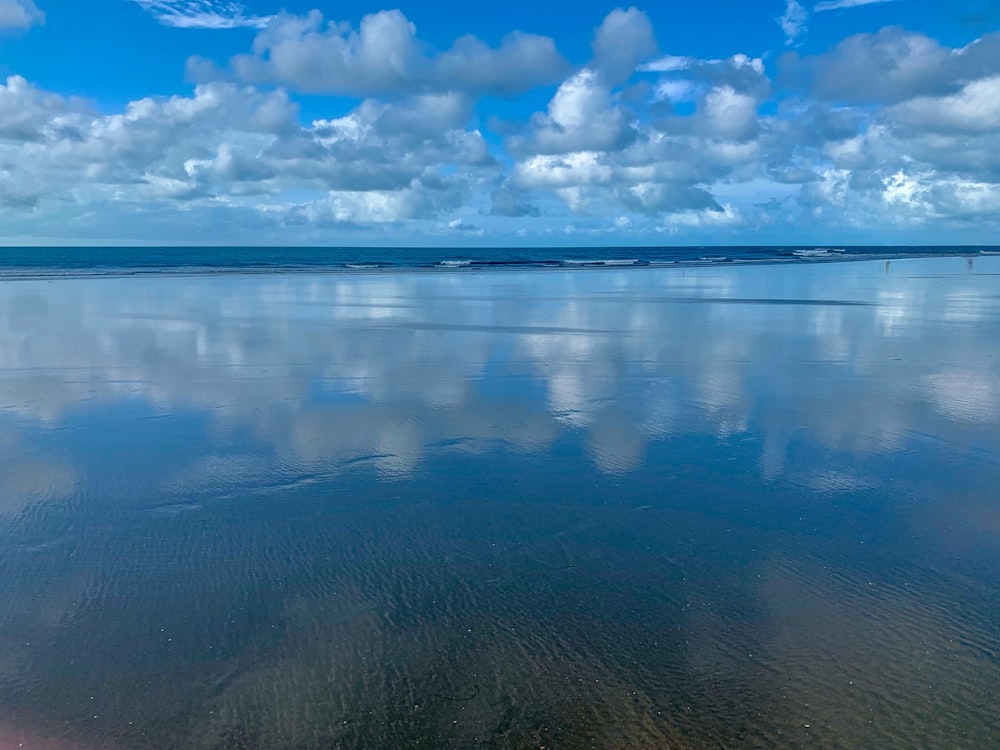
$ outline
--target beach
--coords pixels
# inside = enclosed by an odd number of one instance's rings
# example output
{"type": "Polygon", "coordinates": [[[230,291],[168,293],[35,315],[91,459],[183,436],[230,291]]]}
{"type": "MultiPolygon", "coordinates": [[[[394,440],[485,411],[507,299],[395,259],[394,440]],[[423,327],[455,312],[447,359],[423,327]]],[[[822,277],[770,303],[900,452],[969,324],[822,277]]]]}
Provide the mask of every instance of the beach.
{"type": "Polygon", "coordinates": [[[702,266],[298,272],[48,275],[0,278],[0,731],[0,749],[267,748],[986,748],[1000,736],[1000,600],[995,592],[1000,560],[1000,256],[702,266]]]}

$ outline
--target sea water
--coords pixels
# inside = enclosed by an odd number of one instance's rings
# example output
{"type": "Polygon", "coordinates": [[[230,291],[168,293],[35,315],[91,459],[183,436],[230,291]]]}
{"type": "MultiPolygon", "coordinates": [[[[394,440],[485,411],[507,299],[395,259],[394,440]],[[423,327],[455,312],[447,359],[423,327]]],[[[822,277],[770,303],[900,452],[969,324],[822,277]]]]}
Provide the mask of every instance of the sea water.
{"type": "Polygon", "coordinates": [[[0,281],[0,747],[111,749],[152,748],[988,748],[1000,742],[1000,258],[981,256],[858,262],[489,271],[475,268],[275,273],[111,274],[88,267],[74,278],[25,272],[0,281]]]}

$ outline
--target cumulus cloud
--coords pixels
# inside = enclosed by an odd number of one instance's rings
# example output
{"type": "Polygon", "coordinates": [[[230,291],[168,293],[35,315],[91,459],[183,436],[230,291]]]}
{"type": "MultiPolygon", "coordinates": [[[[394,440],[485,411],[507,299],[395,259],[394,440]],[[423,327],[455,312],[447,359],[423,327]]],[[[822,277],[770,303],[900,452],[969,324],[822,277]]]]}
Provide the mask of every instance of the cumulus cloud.
{"type": "Polygon", "coordinates": [[[705,123],[713,134],[736,141],[746,140],[757,133],[759,126],[757,114],[758,101],[750,95],[740,92],[729,86],[722,86],[712,89],[705,97],[703,109],[705,123]]]}
{"type": "MultiPolygon", "coordinates": [[[[597,69],[588,66],[566,80],[555,93],[545,112],[534,115],[525,131],[507,138],[508,151],[520,158],[511,175],[512,185],[524,190],[552,190],[573,214],[611,216],[623,210],[650,217],[685,216],[688,227],[733,225],[727,210],[715,199],[709,186],[720,180],[744,180],[759,172],[759,138],[762,127],[759,108],[770,89],[761,60],[738,54],[727,60],[703,60],[669,55],[649,60],[649,53],[656,49],[655,39],[629,62],[642,73],[659,73],[662,79],[650,89],[653,101],[682,94],[696,104],[695,113],[651,118],[648,104],[609,82],[597,69]]],[[[609,26],[619,30],[622,19],[611,14],[594,37],[599,38],[609,26]]],[[[637,17],[630,18],[633,28],[644,27],[637,17]]]]}
{"type": "MultiPolygon", "coordinates": [[[[390,223],[416,219],[429,218],[436,215],[444,207],[441,202],[434,200],[434,196],[417,181],[398,190],[331,191],[325,199],[309,203],[301,208],[302,214],[311,222],[323,222],[359,224],[369,224],[390,223]]],[[[442,195],[450,208],[457,208],[461,203],[453,193],[442,195]]]]}
{"type": "Polygon", "coordinates": [[[639,63],[656,55],[658,46],[652,25],[645,13],[631,6],[628,10],[617,9],[608,14],[596,31],[592,42],[593,56],[591,67],[602,75],[610,83],[620,83],[630,78],[639,63]]]}
{"type": "Polygon", "coordinates": [[[37,24],[45,23],[45,15],[36,5],[33,0],[0,0],[0,31],[6,30],[23,31],[37,24]]]}
{"type": "Polygon", "coordinates": [[[346,241],[399,241],[405,221],[407,242],[461,235],[498,243],[567,232],[653,241],[664,231],[699,243],[735,241],[753,231],[789,242],[808,229],[817,238],[866,241],[873,231],[896,241],[983,242],[1000,230],[1000,33],[952,48],[928,36],[894,28],[852,36],[819,55],[785,54],[775,82],[763,59],[738,52],[727,58],[703,59],[661,52],[651,22],[640,10],[613,10],[594,30],[590,60],[571,68],[548,39],[514,32],[494,47],[467,35],[439,53],[419,41],[414,27],[399,10],[368,15],[357,28],[324,22],[319,14],[280,17],[259,33],[249,54],[232,58],[225,72],[202,66],[206,79],[185,96],[140,98],[111,113],[39,88],[16,74],[0,85],[0,230],[10,243],[49,232],[45,239],[106,240],[109,226],[125,241],[151,237],[173,241],[206,241],[209,232],[228,242],[328,242],[332,230],[346,241]],[[485,95],[529,89],[546,80],[557,84],[537,111],[506,120],[482,118],[485,95]],[[355,94],[355,101],[312,99],[320,114],[304,122],[295,96],[312,90],[355,94]],[[289,84],[289,88],[232,81],[234,77],[289,84]]]}
{"type": "Polygon", "coordinates": [[[23,78],[13,77],[0,90],[0,149],[6,204],[27,203],[58,215],[61,211],[140,214],[151,211],[188,211],[187,221],[197,221],[197,211],[245,209],[273,222],[379,224],[432,216],[461,204],[470,183],[488,179],[496,164],[479,131],[466,128],[470,105],[461,95],[429,95],[412,97],[392,105],[366,100],[342,117],[300,125],[298,108],[285,91],[264,92],[227,83],[202,84],[190,97],[148,98],[131,102],[121,114],[104,115],[30,86],[23,78]]]}
{"type": "Polygon", "coordinates": [[[533,118],[529,134],[523,138],[511,138],[509,145],[514,152],[552,153],[556,154],[600,150],[619,150],[630,143],[635,134],[632,117],[614,98],[610,87],[596,71],[586,67],[562,83],[550,102],[546,113],[539,113],[533,118]]]}
{"type": "Polygon", "coordinates": [[[720,208],[709,208],[698,211],[690,209],[673,213],[665,217],[665,227],[672,232],[683,228],[700,227],[720,227],[733,226],[742,223],[743,219],[739,212],[730,205],[726,205],[720,208]]]}
{"type": "Polygon", "coordinates": [[[228,74],[244,82],[283,85],[302,92],[362,96],[410,93],[416,91],[462,91],[509,95],[558,80],[569,67],[557,50],[551,38],[518,32],[509,33],[495,49],[469,34],[458,39],[447,52],[433,53],[417,36],[416,26],[399,10],[384,10],[364,16],[356,29],[347,23],[327,22],[316,9],[305,16],[283,15],[276,17],[254,40],[252,53],[232,57],[224,74],[212,62],[196,57],[188,62],[189,75],[200,81],[228,74]]]}
{"type": "Polygon", "coordinates": [[[930,96],[954,93],[970,82],[991,75],[1000,74],[1000,33],[990,34],[964,47],[951,49],[923,34],[906,31],[898,27],[887,27],[874,34],[859,34],[846,39],[825,54],[804,58],[791,54],[782,61],[784,72],[789,79],[802,78],[808,81],[811,91],[822,98],[850,103],[895,103],[917,96],[930,96]]]}
{"type": "Polygon", "coordinates": [[[65,119],[71,104],[58,95],[41,91],[30,85],[27,80],[20,76],[11,76],[6,80],[6,85],[0,84],[0,138],[15,141],[31,141],[42,140],[53,134],[53,128],[58,129],[61,123],[71,128],[69,120],[65,119]]]}
{"type": "Polygon", "coordinates": [[[960,231],[974,221],[988,220],[1000,180],[1000,112],[996,104],[1000,96],[1000,36],[993,33],[962,47],[948,48],[933,38],[895,28],[886,28],[875,34],[861,34],[846,39],[824,54],[801,58],[793,53],[782,61],[784,80],[792,84],[799,98],[766,124],[765,145],[771,177],[803,185],[794,205],[802,212],[803,221],[838,222],[858,227],[878,225],[899,230],[917,230],[960,231]]]}
{"type": "Polygon", "coordinates": [[[967,83],[958,93],[937,97],[921,96],[897,105],[891,112],[892,118],[917,128],[931,131],[987,133],[1000,131],[1000,75],[967,83]]]}
{"type": "Polygon", "coordinates": [[[179,28],[220,29],[247,28],[264,28],[272,17],[252,15],[241,3],[225,0],[132,0],[164,25],[179,28]]]}

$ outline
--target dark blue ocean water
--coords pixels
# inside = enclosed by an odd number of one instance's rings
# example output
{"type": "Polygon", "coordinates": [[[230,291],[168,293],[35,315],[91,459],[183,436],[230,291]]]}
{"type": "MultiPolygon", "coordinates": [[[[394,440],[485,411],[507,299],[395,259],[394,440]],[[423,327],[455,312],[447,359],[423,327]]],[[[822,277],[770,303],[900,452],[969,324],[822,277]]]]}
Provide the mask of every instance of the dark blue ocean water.
{"type": "Polygon", "coordinates": [[[0,248],[0,275],[13,275],[74,272],[109,273],[206,272],[235,269],[253,271],[406,269],[411,268],[500,268],[606,266],[737,263],[742,262],[800,262],[821,260],[972,255],[1000,251],[1000,247],[932,246],[913,247],[891,246],[818,247],[735,246],[729,247],[592,247],[540,248],[400,248],[218,247],[134,247],[0,248]]]}

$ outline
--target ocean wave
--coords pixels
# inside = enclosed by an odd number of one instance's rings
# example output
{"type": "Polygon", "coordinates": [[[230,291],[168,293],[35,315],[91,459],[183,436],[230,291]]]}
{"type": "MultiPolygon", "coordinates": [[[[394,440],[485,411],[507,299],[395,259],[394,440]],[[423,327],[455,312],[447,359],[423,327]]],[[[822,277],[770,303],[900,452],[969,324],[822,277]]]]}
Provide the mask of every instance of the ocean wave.
{"type": "Polygon", "coordinates": [[[637,259],[565,259],[560,262],[567,266],[630,266],[643,264],[644,261],[637,259]]]}
{"type": "Polygon", "coordinates": [[[802,258],[825,258],[834,255],[841,255],[847,252],[845,248],[818,248],[809,248],[792,250],[792,255],[802,258]]]}
{"type": "Polygon", "coordinates": [[[848,248],[798,247],[719,247],[579,248],[522,248],[464,249],[465,257],[454,257],[455,249],[363,248],[196,248],[168,249],[144,248],[6,248],[0,255],[0,275],[1,279],[94,276],[122,276],[290,273],[433,271],[575,268],[617,268],[688,265],[806,262],[828,262],[836,260],[877,260],[917,257],[996,255],[1000,247],[852,247],[848,248]]]}

